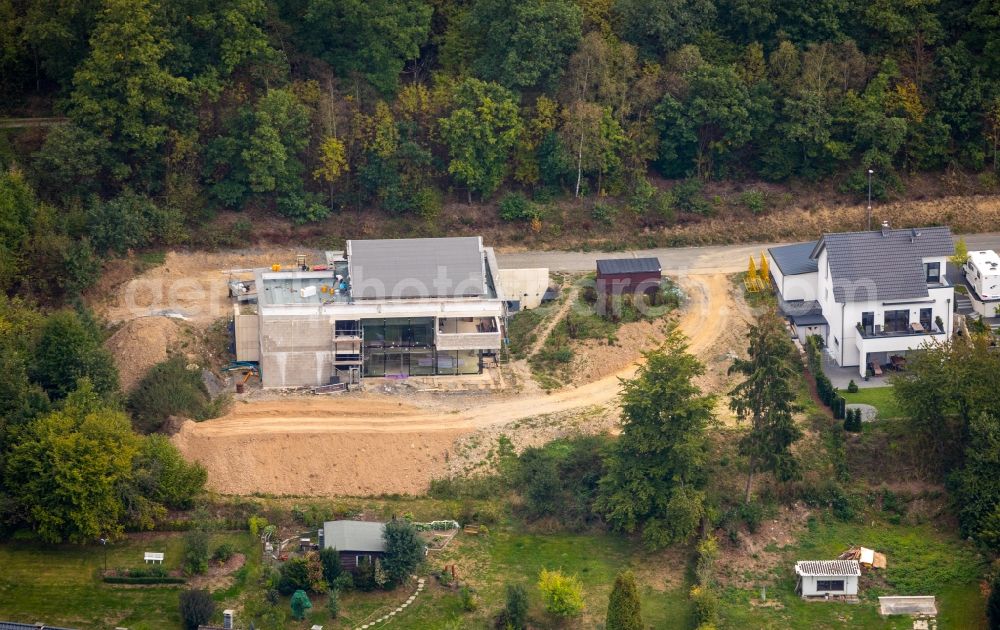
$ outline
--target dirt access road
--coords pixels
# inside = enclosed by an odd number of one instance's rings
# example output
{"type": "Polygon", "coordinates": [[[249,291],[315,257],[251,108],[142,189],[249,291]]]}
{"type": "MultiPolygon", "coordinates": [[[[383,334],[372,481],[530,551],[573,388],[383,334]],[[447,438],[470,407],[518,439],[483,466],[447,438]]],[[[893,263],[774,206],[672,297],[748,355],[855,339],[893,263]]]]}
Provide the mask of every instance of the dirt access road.
{"type": "MultiPolygon", "coordinates": [[[[263,493],[309,495],[345,494],[418,493],[425,491],[430,480],[446,470],[446,454],[457,438],[484,426],[613,403],[618,391],[618,379],[634,376],[634,365],[599,380],[548,394],[506,396],[484,404],[460,403],[451,408],[428,409],[385,396],[370,395],[341,398],[290,397],[266,401],[237,403],[229,416],[201,423],[187,422],[173,439],[187,458],[202,462],[209,472],[209,487],[225,494],[263,493]]],[[[690,349],[696,356],[708,351],[731,322],[730,282],[724,273],[683,277],[680,281],[690,297],[677,325],[690,340],[690,349]]]]}

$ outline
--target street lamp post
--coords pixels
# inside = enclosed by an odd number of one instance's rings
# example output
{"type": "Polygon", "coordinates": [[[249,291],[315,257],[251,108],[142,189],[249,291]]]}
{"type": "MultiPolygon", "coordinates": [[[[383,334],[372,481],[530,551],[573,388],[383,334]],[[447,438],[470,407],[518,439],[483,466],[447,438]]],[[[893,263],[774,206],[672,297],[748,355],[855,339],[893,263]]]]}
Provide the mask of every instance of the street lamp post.
{"type": "Polygon", "coordinates": [[[872,204],[871,200],[872,194],[872,176],[874,172],[870,167],[867,171],[868,177],[868,193],[867,216],[867,228],[870,232],[871,229],[872,217],[872,204]]]}
{"type": "Polygon", "coordinates": [[[102,545],[104,552],[104,573],[107,574],[107,545],[108,539],[103,537],[99,539],[99,540],[102,545]]]}

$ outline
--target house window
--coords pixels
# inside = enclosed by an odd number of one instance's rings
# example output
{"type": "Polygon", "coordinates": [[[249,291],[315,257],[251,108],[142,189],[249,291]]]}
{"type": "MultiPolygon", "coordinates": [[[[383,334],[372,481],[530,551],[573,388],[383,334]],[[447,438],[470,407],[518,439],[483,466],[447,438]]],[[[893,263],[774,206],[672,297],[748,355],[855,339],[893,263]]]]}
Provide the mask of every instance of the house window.
{"type": "Polygon", "coordinates": [[[364,555],[356,555],[356,566],[360,567],[363,559],[369,564],[372,562],[371,555],[366,554],[364,555]]]}
{"type": "Polygon", "coordinates": [[[920,308],[919,319],[920,323],[924,330],[932,330],[932,308],[920,308]]]}
{"type": "Polygon", "coordinates": [[[926,282],[929,284],[940,282],[940,262],[932,262],[925,265],[926,275],[926,282]]]}
{"type": "Polygon", "coordinates": [[[844,580],[817,580],[817,591],[844,591],[845,584],[844,580]]]}
{"type": "Polygon", "coordinates": [[[867,336],[872,336],[874,333],[874,312],[862,312],[861,322],[863,330],[863,334],[867,336]]]}
{"type": "Polygon", "coordinates": [[[893,310],[885,311],[884,319],[885,321],[885,331],[890,332],[906,332],[909,327],[909,320],[910,312],[907,308],[903,310],[893,310]]]}

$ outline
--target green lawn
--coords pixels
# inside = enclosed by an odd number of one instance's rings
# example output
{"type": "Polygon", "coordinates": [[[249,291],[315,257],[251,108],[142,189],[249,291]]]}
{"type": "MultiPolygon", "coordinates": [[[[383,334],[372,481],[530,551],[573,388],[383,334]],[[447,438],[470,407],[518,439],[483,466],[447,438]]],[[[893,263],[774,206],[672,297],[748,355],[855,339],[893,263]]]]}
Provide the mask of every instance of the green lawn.
{"type": "MultiPolygon", "coordinates": [[[[42,622],[81,628],[110,628],[121,626],[135,630],[180,628],[178,597],[183,585],[131,586],[104,584],[99,577],[104,565],[104,554],[100,545],[45,545],[38,543],[10,542],[0,545],[0,619],[25,622],[42,622]]],[[[143,551],[161,551],[165,553],[165,565],[170,569],[180,568],[184,535],[176,533],[144,534],[109,544],[107,548],[107,566],[125,568],[142,566],[143,551]]],[[[227,541],[246,553],[250,549],[249,534],[221,533],[212,535],[210,550],[227,541]]]]}
{"type": "Polygon", "coordinates": [[[829,522],[820,524],[812,531],[806,532],[797,544],[785,550],[783,563],[765,575],[754,576],[762,583],[771,583],[768,592],[769,608],[756,605],[760,590],[730,588],[723,591],[721,628],[825,628],[829,627],[912,628],[912,621],[907,617],[881,618],[878,613],[878,595],[936,595],[939,612],[938,626],[941,630],[985,628],[985,602],[980,592],[978,580],[984,568],[982,559],[972,547],[958,539],[953,532],[940,531],[929,525],[918,526],[829,522]],[[887,554],[887,570],[878,572],[882,585],[862,579],[860,604],[805,602],[794,593],[795,580],[792,568],[795,560],[834,558],[851,545],[865,545],[887,554]]]}
{"type": "MultiPolygon", "coordinates": [[[[617,573],[625,568],[632,568],[639,575],[644,623],[649,628],[688,628],[691,622],[684,566],[677,567],[676,562],[686,563],[686,556],[675,552],[668,555],[648,554],[638,545],[613,535],[555,533],[542,535],[523,532],[515,528],[497,527],[489,535],[477,537],[461,536],[443,552],[430,554],[429,562],[432,568],[454,563],[459,580],[474,584],[479,600],[479,608],[471,613],[463,610],[459,594],[429,577],[426,591],[391,624],[396,627],[418,630],[440,630],[444,628],[487,629],[490,620],[503,606],[505,584],[520,583],[527,587],[535,627],[603,629],[608,596],[617,573]],[[584,587],[585,609],[583,614],[561,626],[544,611],[536,586],[538,574],[542,568],[557,569],[578,576],[584,587]],[[648,586],[662,570],[674,572],[680,577],[667,588],[656,589],[648,586]]],[[[348,593],[341,597],[341,615],[337,621],[330,621],[325,612],[325,598],[314,598],[313,615],[300,627],[307,628],[314,622],[329,628],[352,628],[378,611],[397,605],[409,596],[410,589],[398,589],[393,593],[348,593]]]]}
{"type": "Polygon", "coordinates": [[[902,417],[904,414],[900,406],[893,393],[894,388],[890,386],[885,387],[863,388],[855,393],[850,393],[845,390],[838,391],[845,399],[849,403],[860,403],[872,405],[878,410],[878,417],[884,419],[902,417]]]}

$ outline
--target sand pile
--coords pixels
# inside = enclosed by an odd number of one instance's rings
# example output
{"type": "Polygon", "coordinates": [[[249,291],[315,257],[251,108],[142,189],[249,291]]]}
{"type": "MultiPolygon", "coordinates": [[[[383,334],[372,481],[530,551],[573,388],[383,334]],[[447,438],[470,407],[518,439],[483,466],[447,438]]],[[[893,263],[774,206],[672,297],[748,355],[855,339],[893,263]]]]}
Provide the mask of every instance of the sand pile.
{"type": "Polygon", "coordinates": [[[119,372],[122,389],[127,392],[135,386],[152,366],[168,358],[168,349],[176,344],[180,336],[180,326],[172,319],[165,317],[144,317],[128,321],[108,339],[105,345],[112,354],[119,372]]]}

